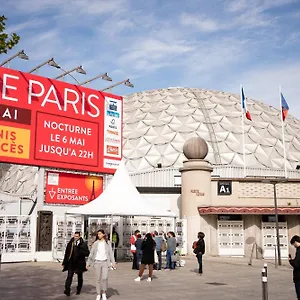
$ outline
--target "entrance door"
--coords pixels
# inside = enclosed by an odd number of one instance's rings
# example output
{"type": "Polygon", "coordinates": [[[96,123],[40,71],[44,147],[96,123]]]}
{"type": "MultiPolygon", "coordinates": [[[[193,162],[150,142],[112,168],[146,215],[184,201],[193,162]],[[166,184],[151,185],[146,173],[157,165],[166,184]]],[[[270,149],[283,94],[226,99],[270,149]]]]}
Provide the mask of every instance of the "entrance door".
{"type": "MultiPolygon", "coordinates": [[[[277,243],[276,240],[276,223],[274,222],[263,222],[262,225],[262,234],[263,242],[262,240],[263,250],[263,257],[266,258],[275,258],[275,251],[277,243]]],[[[279,225],[279,233],[280,243],[281,257],[284,258],[288,258],[288,235],[287,222],[280,222],[279,225]]]]}
{"type": "Polygon", "coordinates": [[[244,246],[243,221],[226,221],[218,220],[218,232],[219,254],[221,256],[244,256],[244,246]]]}

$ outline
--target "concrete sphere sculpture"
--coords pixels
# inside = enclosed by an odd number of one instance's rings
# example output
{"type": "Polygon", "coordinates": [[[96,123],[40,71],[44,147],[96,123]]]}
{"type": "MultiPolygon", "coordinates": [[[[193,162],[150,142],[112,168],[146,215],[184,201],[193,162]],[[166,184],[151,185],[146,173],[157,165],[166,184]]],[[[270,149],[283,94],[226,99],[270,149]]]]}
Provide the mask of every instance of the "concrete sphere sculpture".
{"type": "Polygon", "coordinates": [[[187,159],[203,159],[207,156],[208,152],[208,146],[206,142],[206,141],[199,137],[193,137],[186,141],[183,147],[183,152],[187,159]]]}

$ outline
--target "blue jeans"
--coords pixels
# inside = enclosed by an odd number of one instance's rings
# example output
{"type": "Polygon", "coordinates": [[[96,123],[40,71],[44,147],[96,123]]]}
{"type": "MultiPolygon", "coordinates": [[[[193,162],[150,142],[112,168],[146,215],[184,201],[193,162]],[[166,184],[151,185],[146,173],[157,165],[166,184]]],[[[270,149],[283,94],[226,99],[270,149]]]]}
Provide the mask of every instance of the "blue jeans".
{"type": "Polygon", "coordinates": [[[162,266],[162,252],[160,251],[155,251],[157,252],[158,260],[158,270],[161,270],[162,266]]]}
{"type": "Polygon", "coordinates": [[[142,251],[140,250],[136,250],[136,266],[138,270],[139,268],[141,263],[142,257],[142,251]]]}
{"type": "Polygon", "coordinates": [[[167,250],[166,257],[166,269],[175,269],[175,262],[172,262],[172,256],[174,253],[174,251],[172,250],[167,250]]]}
{"type": "Polygon", "coordinates": [[[300,282],[296,282],[295,284],[295,288],[297,297],[298,300],[300,300],[300,282]]]}
{"type": "Polygon", "coordinates": [[[203,255],[200,251],[197,255],[198,262],[199,266],[199,272],[200,274],[203,273],[202,265],[203,267],[202,260],[203,255]]]}

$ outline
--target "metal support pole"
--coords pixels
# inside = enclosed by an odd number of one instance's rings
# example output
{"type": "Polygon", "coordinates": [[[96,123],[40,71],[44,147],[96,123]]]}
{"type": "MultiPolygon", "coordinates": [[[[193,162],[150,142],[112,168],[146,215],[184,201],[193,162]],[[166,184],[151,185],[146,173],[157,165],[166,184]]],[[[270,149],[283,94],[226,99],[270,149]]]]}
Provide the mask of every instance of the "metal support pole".
{"type": "Polygon", "coordinates": [[[262,271],[262,300],[268,300],[268,295],[267,278],[267,272],[265,268],[263,268],[262,271]]]}
{"type": "Polygon", "coordinates": [[[275,254],[275,268],[279,267],[278,266],[277,252],[277,251],[276,247],[277,249],[276,244],[274,248],[275,254]]]}
{"type": "Polygon", "coordinates": [[[276,239],[277,245],[278,261],[278,265],[281,266],[281,262],[280,241],[279,231],[278,216],[277,196],[276,189],[276,183],[273,183],[274,191],[274,201],[275,213],[276,231],[276,239]]]}

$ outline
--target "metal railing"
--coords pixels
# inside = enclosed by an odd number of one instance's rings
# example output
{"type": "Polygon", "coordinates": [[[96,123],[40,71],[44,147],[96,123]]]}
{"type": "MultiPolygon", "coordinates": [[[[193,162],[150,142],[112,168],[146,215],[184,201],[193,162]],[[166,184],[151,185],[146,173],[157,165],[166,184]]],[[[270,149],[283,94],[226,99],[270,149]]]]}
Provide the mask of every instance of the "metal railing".
{"type": "MultiPolygon", "coordinates": [[[[130,174],[132,180],[135,186],[144,187],[173,187],[180,186],[180,175],[179,168],[167,168],[165,169],[157,169],[146,171],[139,172],[135,172],[130,174]],[[179,180],[175,180],[175,177],[179,178],[179,180]]],[[[215,165],[213,167],[212,178],[244,178],[244,168],[237,166],[227,166],[215,165]]],[[[254,168],[246,168],[246,175],[250,177],[266,177],[270,176],[277,177],[281,177],[285,175],[284,170],[280,169],[254,168]]],[[[297,170],[289,170],[288,173],[288,178],[295,179],[300,179],[300,172],[297,170]]]]}

